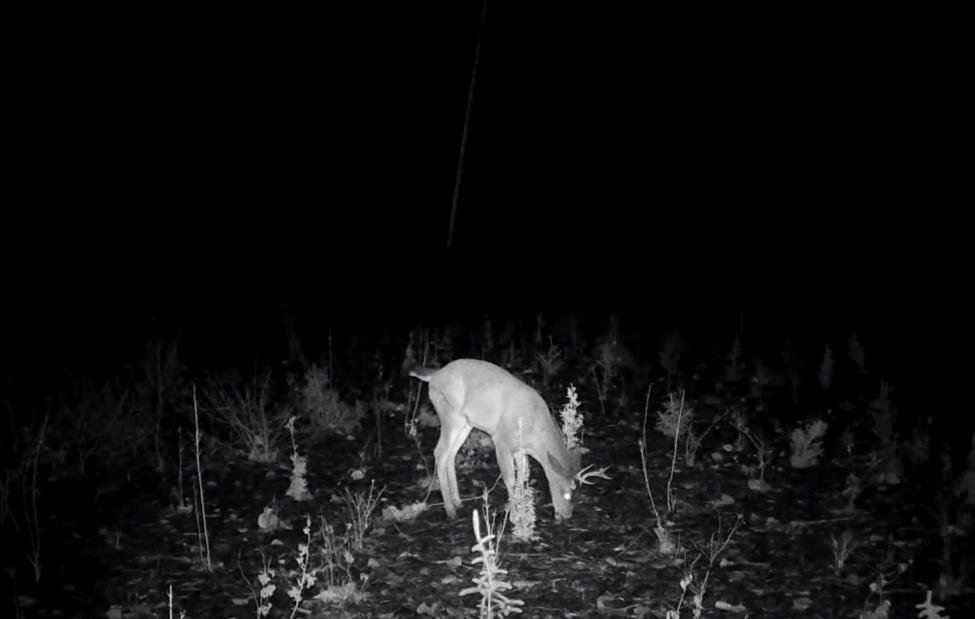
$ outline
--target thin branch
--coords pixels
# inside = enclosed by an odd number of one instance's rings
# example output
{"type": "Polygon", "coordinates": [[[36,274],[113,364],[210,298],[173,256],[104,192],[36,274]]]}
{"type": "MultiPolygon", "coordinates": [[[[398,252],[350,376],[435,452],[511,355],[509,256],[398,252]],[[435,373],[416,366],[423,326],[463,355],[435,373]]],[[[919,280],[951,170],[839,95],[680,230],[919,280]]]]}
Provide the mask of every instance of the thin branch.
{"type": "Polygon", "coordinates": [[[203,533],[205,543],[207,567],[208,571],[212,572],[211,556],[207,526],[205,508],[205,503],[204,486],[202,478],[202,469],[200,457],[200,437],[198,413],[198,405],[196,391],[196,386],[194,383],[193,388],[194,422],[195,426],[195,449],[199,488],[200,498],[200,516],[202,521],[203,533]]]}
{"type": "Polygon", "coordinates": [[[676,426],[674,440],[674,444],[671,467],[667,485],[667,497],[668,513],[674,513],[674,508],[672,494],[672,483],[674,475],[676,463],[676,458],[681,426],[681,421],[684,405],[684,393],[682,390],[681,395],[681,401],[676,426]]]}
{"type": "Polygon", "coordinates": [[[639,441],[641,459],[644,479],[646,487],[651,504],[658,526],[662,526],[662,521],[655,503],[649,482],[646,456],[645,451],[645,447],[646,425],[648,413],[649,402],[652,389],[652,384],[648,389],[643,420],[642,435],[639,441]]]}
{"type": "Polygon", "coordinates": [[[482,43],[488,0],[484,0],[482,7],[480,27],[479,29],[468,92],[465,114],[454,186],[446,249],[452,249],[459,195],[467,144],[476,77],[480,59],[482,43]]]}

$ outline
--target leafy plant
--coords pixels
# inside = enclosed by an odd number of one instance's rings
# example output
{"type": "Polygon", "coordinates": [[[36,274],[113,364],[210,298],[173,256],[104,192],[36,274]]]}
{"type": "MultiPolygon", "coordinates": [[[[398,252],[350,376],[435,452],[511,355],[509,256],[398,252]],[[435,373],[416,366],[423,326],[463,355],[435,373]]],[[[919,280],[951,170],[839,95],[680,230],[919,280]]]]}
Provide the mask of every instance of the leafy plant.
{"type": "Polygon", "coordinates": [[[265,372],[262,377],[256,378],[252,386],[241,386],[229,376],[219,379],[211,379],[205,391],[213,410],[217,416],[229,429],[237,445],[241,447],[251,461],[268,463],[276,461],[278,457],[278,445],[291,411],[290,407],[276,408],[271,399],[271,372],[265,372]]]}
{"type": "Polygon", "coordinates": [[[384,487],[375,493],[375,483],[373,479],[368,494],[360,492],[354,493],[343,487],[343,501],[346,507],[346,513],[348,517],[348,526],[351,536],[351,544],[354,550],[361,550],[366,532],[371,525],[372,515],[385,489],[384,487]]]}
{"type": "Polygon", "coordinates": [[[527,453],[524,446],[523,425],[522,419],[519,418],[515,438],[514,468],[515,472],[515,483],[509,495],[509,517],[513,527],[513,536],[522,541],[529,541],[537,537],[535,533],[536,517],[534,502],[534,494],[530,477],[530,466],[527,453]]]}
{"type": "Polygon", "coordinates": [[[562,430],[566,446],[571,450],[577,448],[580,442],[579,432],[583,424],[583,419],[578,410],[580,404],[577,394],[576,389],[574,385],[569,385],[566,392],[567,402],[560,411],[560,416],[562,423],[562,430]]]}
{"type": "Polygon", "coordinates": [[[475,586],[464,589],[460,592],[460,596],[479,594],[481,599],[478,606],[479,616],[483,619],[491,619],[495,617],[502,617],[522,612],[523,601],[508,597],[507,592],[513,588],[511,583],[506,581],[507,571],[499,567],[498,562],[496,537],[500,540],[500,533],[497,537],[492,531],[494,522],[490,515],[486,490],[484,496],[485,534],[481,533],[479,513],[477,509],[472,510],[472,521],[474,536],[477,541],[470,550],[480,554],[471,562],[475,565],[480,564],[481,568],[478,577],[472,580],[475,586]]]}
{"type": "Polygon", "coordinates": [[[286,494],[297,501],[304,501],[310,499],[311,495],[307,487],[306,473],[307,471],[307,462],[306,458],[298,453],[295,437],[294,424],[296,418],[292,416],[287,423],[287,428],[291,437],[292,447],[292,453],[291,457],[292,467],[289,487],[286,494]]]}
{"type": "Polygon", "coordinates": [[[792,451],[789,463],[795,468],[806,468],[814,466],[818,463],[823,451],[821,439],[825,436],[828,427],[827,423],[821,420],[817,420],[803,427],[796,427],[790,435],[792,451]]]}
{"type": "Polygon", "coordinates": [[[338,391],[331,386],[329,372],[324,368],[312,364],[305,373],[299,388],[297,408],[307,418],[309,430],[313,436],[320,437],[329,436],[334,434],[349,435],[360,425],[366,411],[362,402],[358,401],[352,406],[341,401],[338,391]]]}

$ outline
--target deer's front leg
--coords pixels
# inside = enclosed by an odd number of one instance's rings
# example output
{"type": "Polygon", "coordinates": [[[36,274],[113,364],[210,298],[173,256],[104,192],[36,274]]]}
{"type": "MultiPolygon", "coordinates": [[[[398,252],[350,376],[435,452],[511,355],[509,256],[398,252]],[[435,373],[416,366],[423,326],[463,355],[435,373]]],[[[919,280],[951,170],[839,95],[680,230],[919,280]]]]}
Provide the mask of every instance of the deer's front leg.
{"type": "Polygon", "coordinates": [[[501,474],[510,498],[511,491],[515,486],[515,481],[514,458],[512,450],[505,446],[499,435],[494,438],[495,445],[496,457],[501,474]]]}

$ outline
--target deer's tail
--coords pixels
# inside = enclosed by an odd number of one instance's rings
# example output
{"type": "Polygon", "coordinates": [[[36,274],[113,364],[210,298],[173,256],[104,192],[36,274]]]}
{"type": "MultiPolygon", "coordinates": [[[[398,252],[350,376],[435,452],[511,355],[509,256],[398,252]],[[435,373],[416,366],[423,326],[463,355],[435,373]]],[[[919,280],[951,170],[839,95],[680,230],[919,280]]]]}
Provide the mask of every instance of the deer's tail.
{"type": "Polygon", "coordinates": [[[429,382],[432,376],[437,370],[435,369],[420,367],[414,367],[409,371],[409,375],[413,377],[417,378],[425,382],[429,382]]]}

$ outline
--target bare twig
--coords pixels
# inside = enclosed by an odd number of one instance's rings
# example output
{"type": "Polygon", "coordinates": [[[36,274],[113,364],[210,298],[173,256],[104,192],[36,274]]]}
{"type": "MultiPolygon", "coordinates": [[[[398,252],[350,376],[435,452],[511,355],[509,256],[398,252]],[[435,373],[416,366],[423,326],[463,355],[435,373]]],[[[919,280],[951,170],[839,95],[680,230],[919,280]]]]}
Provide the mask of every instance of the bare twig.
{"type": "Polygon", "coordinates": [[[676,425],[676,429],[674,433],[674,443],[671,466],[667,486],[667,505],[669,513],[673,513],[675,508],[672,490],[672,485],[676,464],[676,459],[680,434],[681,422],[681,418],[683,413],[684,403],[684,393],[682,390],[681,395],[681,401],[676,425]]]}
{"type": "Polygon", "coordinates": [[[199,488],[200,498],[200,517],[202,521],[203,534],[205,545],[205,553],[208,571],[212,571],[211,557],[205,511],[205,502],[204,485],[202,479],[202,469],[200,455],[200,436],[198,412],[198,404],[196,392],[196,386],[194,383],[193,388],[194,422],[195,426],[195,449],[199,488]]]}
{"type": "Polygon", "coordinates": [[[601,407],[603,419],[606,419],[606,412],[604,400],[603,396],[600,389],[599,383],[599,379],[595,371],[595,365],[591,369],[591,370],[594,377],[594,381],[601,407]]]}
{"type": "Polygon", "coordinates": [[[645,406],[642,429],[642,435],[639,441],[641,459],[644,479],[647,491],[658,527],[663,524],[658,511],[656,507],[648,477],[648,470],[645,449],[646,423],[647,422],[649,402],[652,389],[652,384],[648,389],[645,406]]]}
{"type": "Polygon", "coordinates": [[[33,458],[31,462],[30,479],[30,493],[29,502],[27,495],[28,491],[26,474],[22,480],[22,493],[24,501],[25,521],[29,547],[28,559],[34,570],[35,582],[39,582],[42,574],[42,568],[40,559],[41,541],[37,503],[37,474],[39,455],[47,428],[48,419],[46,415],[37,437],[33,458]]]}

